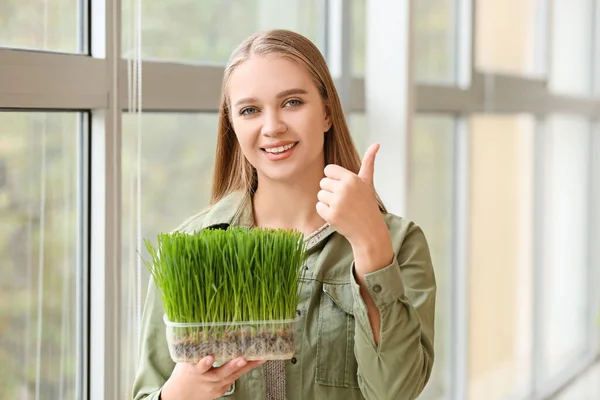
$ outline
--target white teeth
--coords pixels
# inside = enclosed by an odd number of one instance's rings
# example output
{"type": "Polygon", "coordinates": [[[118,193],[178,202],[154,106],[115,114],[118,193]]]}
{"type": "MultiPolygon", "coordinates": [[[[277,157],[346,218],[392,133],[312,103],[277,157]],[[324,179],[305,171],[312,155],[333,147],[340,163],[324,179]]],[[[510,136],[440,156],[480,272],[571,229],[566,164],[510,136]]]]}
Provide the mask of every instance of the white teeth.
{"type": "Polygon", "coordinates": [[[290,149],[295,146],[296,143],[292,143],[287,145],[273,148],[265,148],[264,150],[269,153],[277,154],[290,149]]]}

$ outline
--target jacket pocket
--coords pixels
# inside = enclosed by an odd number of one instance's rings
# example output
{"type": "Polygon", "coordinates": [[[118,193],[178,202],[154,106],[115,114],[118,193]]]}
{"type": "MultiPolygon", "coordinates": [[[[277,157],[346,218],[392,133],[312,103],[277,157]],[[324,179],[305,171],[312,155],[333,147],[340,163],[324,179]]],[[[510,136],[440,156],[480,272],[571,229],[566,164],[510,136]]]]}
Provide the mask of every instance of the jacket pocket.
{"type": "Polygon", "coordinates": [[[353,312],[354,301],[350,284],[328,284],[324,283],[320,301],[318,327],[316,383],[329,386],[359,388],[357,375],[358,367],[354,352],[355,322],[353,312]]]}

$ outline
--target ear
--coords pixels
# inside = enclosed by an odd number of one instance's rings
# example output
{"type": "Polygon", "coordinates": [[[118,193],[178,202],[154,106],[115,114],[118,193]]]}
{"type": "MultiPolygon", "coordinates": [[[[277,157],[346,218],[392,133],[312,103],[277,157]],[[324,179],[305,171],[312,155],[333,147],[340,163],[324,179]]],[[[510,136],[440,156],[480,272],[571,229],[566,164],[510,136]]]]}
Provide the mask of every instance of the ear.
{"type": "Polygon", "coordinates": [[[331,129],[332,125],[332,120],[329,106],[326,103],[325,108],[325,112],[324,127],[324,131],[325,133],[329,131],[331,129]]]}
{"type": "Polygon", "coordinates": [[[326,117],[324,124],[324,131],[327,132],[331,129],[332,125],[331,119],[330,117],[326,117]]]}

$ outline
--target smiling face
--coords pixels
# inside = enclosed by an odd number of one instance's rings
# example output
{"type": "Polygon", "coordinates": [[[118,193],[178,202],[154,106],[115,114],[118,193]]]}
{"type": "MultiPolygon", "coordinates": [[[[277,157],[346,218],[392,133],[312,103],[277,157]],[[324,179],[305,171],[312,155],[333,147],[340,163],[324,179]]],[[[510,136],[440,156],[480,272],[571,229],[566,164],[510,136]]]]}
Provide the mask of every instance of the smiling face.
{"type": "Polygon", "coordinates": [[[272,55],[270,56],[254,56],[237,66],[231,75],[227,87],[230,106],[231,122],[243,154],[257,171],[259,182],[263,179],[282,181],[288,181],[300,178],[312,172],[321,174],[325,165],[324,154],[324,136],[331,126],[326,106],[315,85],[306,71],[295,63],[283,57],[272,55]]]}

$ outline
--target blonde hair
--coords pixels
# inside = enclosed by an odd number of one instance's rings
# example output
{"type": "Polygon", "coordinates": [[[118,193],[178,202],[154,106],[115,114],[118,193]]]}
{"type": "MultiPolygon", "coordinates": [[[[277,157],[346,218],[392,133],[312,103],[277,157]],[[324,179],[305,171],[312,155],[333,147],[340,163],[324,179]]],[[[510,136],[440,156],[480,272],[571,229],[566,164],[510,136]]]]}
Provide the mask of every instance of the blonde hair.
{"type": "MultiPolygon", "coordinates": [[[[352,140],[339,97],[325,60],[318,48],[308,39],[301,35],[291,31],[278,29],[255,34],[246,39],[232,54],[224,73],[220,103],[218,129],[218,134],[211,203],[214,204],[234,191],[255,192],[258,183],[256,171],[243,154],[236,138],[231,121],[228,82],[235,68],[255,55],[263,56],[276,55],[284,57],[301,66],[307,71],[326,105],[332,125],[325,135],[324,146],[325,164],[336,164],[357,174],[361,165],[361,160],[352,140]]],[[[376,197],[381,212],[387,212],[381,199],[376,197]]]]}

